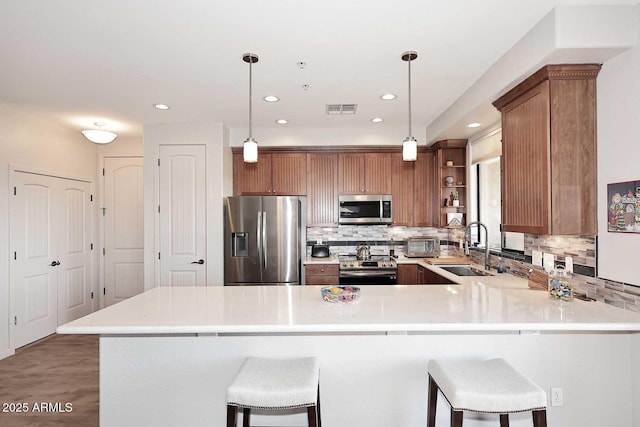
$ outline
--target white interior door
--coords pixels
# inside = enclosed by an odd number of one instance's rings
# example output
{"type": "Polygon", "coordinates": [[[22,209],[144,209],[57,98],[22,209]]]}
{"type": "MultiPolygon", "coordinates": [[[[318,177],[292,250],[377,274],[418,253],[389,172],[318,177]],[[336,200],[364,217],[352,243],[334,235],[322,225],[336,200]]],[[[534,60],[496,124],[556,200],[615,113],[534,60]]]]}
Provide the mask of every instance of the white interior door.
{"type": "Polygon", "coordinates": [[[161,145],[160,150],[159,179],[159,254],[160,286],[206,286],[206,208],[205,161],[206,149],[204,145],[161,145]]]}
{"type": "Polygon", "coordinates": [[[59,188],[57,204],[60,215],[57,222],[57,261],[61,264],[57,265],[58,273],[58,324],[63,324],[88,314],[92,311],[91,290],[91,233],[90,184],[86,182],[62,179],[57,179],[59,188]]]}
{"type": "Polygon", "coordinates": [[[57,325],[57,275],[58,271],[57,258],[57,220],[58,214],[55,202],[57,191],[57,181],[51,177],[15,172],[13,182],[14,187],[10,205],[10,240],[12,257],[10,275],[10,299],[12,318],[11,344],[14,349],[53,333],[57,325]]]}
{"type": "Polygon", "coordinates": [[[143,175],[143,159],[139,157],[104,158],[104,161],[104,275],[104,306],[108,306],[142,292],[144,288],[143,278],[144,264],[143,175]]]}

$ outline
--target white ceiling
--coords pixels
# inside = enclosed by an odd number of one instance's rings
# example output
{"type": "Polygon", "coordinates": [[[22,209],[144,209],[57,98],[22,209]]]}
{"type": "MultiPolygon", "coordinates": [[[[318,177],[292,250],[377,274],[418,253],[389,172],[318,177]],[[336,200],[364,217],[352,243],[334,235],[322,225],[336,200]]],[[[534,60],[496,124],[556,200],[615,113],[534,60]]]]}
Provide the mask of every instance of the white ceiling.
{"type": "Polygon", "coordinates": [[[248,65],[241,60],[244,52],[255,52],[261,59],[253,68],[254,128],[277,127],[275,119],[288,118],[288,128],[378,126],[398,127],[407,125],[407,64],[400,59],[402,51],[415,50],[420,56],[412,64],[413,134],[422,135],[424,128],[439,116],[555,5],[586,4],[635,4],[638,0],[405,0],[393,1],[371,0],[56,0],[0,0],[0,101],[47,116],[65,126],[81,130],[100,120],[123,137],[140,137],[143,124],[181,122],[221,122],[234,130],[248,127],[248,65]],[[329,103],[358,103],[356,116],[326,116],[324,107],[329,103]],[[260,99],[266,94],[276,94],[282,101],[270,105],[260,99]],[[396,101],[382,101],[378,97],[387,91],[399,95],[396,101]],[[162,102],[172,106],[167,112],[154,109],[151,104],[162,102]],[[376,115],[386,119],[382,124],[374,125],[368,121],[376,115]],[[304,69],[297,68],[299,60],[307,63],[304,69]]]}

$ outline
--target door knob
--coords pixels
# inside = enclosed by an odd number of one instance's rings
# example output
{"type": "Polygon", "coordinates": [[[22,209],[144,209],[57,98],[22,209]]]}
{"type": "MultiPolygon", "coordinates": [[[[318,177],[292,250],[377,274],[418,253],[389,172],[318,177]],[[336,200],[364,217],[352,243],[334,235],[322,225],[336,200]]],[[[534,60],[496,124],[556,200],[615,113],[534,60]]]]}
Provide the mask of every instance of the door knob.
{"type": "Polygon", "coordinates": [[[60,265],[60,262],[56,260],[55,260],[51,262],[50,266],[54,267],[60,265]]]}
{"type": "Polygon", "coordinates": [[[201,265],[205,263],[206,262],[202,259],[200,259],[200,260],[192,262],[190,263],[193,264],[199,264],[201,265]]]}

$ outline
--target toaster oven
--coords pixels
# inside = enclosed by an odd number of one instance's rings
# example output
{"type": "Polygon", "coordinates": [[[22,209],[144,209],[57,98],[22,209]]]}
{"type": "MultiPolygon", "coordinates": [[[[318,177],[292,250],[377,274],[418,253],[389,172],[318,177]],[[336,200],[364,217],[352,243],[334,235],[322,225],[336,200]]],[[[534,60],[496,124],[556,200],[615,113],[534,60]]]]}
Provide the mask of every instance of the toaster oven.
{"type": "Polygon", "coordinates": [[[440,248],[439,239],[435,237],[419,237],[417,238],[411,238],[407,239],[405,247],[405,257],[439,257],[440,248]]]}

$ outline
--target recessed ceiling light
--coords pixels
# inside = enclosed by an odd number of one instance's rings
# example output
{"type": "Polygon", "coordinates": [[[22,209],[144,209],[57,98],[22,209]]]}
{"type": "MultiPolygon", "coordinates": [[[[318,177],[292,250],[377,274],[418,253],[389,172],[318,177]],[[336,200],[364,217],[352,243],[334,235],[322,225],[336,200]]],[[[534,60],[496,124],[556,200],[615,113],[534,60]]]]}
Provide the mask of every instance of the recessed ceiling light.
{"type": "Polygon", "coordinates": [[[272,95],[268,95],[263,98],[265,102],[278,102],[279,100],[280,99],[276,96],[272,95]]]}
{"type": "Polygon", "coordinates": [[[277,122],[275,123],[280,124],[286,124],[289,122],[285,119],[279,119],[275,121],[277,122]]]}
{"type": "Polygon", "coordinates": [[[470,128],[476,128],[480,126],[480,123],[474,122],[472,123],[467,124],[467,127],[470,128]]]}
{"type": "Polygon", "coordinates": [[[376,123],[384,122],[383,121],[384,119],[379,117],[375,117],[371,119],[371,122],[376,123]]]}
{"type": "Polygon", "coordinates": [[[391,93],[388,93],[381,96],[379,97],[383,100],[392,100],[396,98],[396,95],[391,93]]]}
{"type": "Polygon", "coordinates": [[[156,109],[163,110],[168,110],[170,107],[168,105],[164,104],[155,104],[153,105],[156,109]]]}

